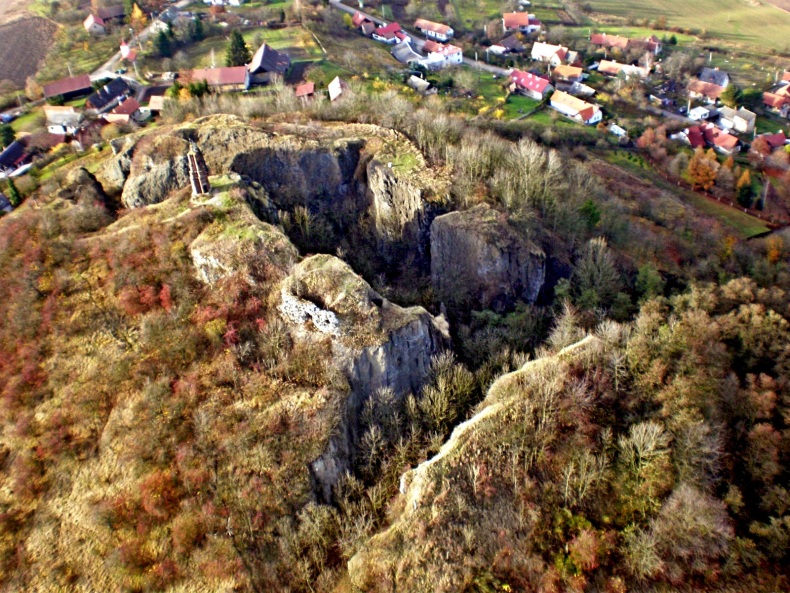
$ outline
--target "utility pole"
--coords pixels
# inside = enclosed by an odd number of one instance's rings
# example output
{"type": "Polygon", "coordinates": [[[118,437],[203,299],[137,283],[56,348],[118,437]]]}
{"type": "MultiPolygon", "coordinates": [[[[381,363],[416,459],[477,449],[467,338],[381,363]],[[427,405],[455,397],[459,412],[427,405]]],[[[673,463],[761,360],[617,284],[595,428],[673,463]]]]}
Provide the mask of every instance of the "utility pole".
{"type": "Polygon", "coordinates": [[[71,77],[73,77],[72,71],[71,67],[69,63],[66,63],[70,78],[71,77]]]}

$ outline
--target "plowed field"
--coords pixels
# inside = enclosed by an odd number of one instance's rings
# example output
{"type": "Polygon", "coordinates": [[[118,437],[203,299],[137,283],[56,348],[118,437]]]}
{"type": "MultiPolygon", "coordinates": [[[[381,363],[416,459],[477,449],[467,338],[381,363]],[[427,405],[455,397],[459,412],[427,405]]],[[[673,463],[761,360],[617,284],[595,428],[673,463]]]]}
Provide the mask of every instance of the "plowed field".
{"type": "MultiPolygon", "coordinates": [[[[57,25],[49,20],[39,17],[23,17],[6,24],[0,25],[0,80],[9,80],[19,87],[23,87],[28,76],[35,75],[41,62],[47,54],[57,30],[57,25]]],[[[5,0],[0,0],[1,5],[5,0]]]]}

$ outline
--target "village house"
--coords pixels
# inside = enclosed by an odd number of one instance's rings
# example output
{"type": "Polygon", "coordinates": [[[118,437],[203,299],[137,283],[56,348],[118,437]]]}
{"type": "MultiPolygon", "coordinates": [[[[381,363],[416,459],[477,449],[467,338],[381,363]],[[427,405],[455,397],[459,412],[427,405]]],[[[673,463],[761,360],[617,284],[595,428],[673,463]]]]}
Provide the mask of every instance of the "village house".
{"type": "Polygon", "coordinates": [[[716,85],[725,89],[729,85],[730,81],[728,73],[717,68],[704,67],[698,77],[699,81],[716,85]]]}
{"type": "Polygon", "coordinates": [[[771,133],[762,134],[757,136],[755,140],[759,138],[763,139],[768,145],[771,151],[773,151],[788,144],[790,142],[784,132],[785,131],[779,131],[781,132],[771,134],[771,133]]]}
{"type": "Polygon", "coordinates": [[[388,25],[382,26],[375,29],[372,34],[372,38],[378,41],[389,44],[395,44],[403,42],[410,42],[411,40],[410,36],[403,31],[397,22],[393,22],[388,25]]]}
{"type": "Polygon", "coordinates": [[[719,123],[722,128],[740,133],[749,133],[753,132],[756,120],[756,114],[742,107],[737,110],[724,106],[719,109],[720,117],[719,123]]]}
{"type": "Polygon", "coordinates": [[[450,44],[441,44],[428,40],[423,46],[423,52],[427,54],[427,58],[421,63],[431,69],[440,69],[452,65],[463,64],[463,52],[460,47],[450,44]]]}
{"type": "Polygon", "coordinates": [[[608,76],[615,77],[622,73],[627,78],[636,78],[645,79],[649,74],[649,69],[637,66],[627,64],[623,64],[613,61],[605,60],[601,60],[598,67],[598,72],[608,76]]]}
{"type": "Polygon", "coordinates": [[[642,43],[647,51],[651,52],[653,55],[657,56],[662,53],[663,49],[662,43],[658,37],[653,34],[645,39],[642,43]]]}
{"type": "Polygon", "coordinates": [[[496,55],[503,55],[509,53],[522,53],[526,48],[517,35],[511,35],[506,37],[496,44],[491,46],[488,48],[490,52],[496,55]]]}
{"type": "Polygon", "coordinates": [[[556,80],[566,82],[580,82],[583,78],[583,69],[580,67],[562,64],[555,67],[552,72],[552,77],[556,80]]]}
{"type": "Polygon", "coordinates": [[[592,125],[602,121],[602,113],[599,107],[562,91],[555,91],[552,95],[550,101],[550,106],[563,115],[586,125],[592,125]]]}
{"type": "Polygon", "coordinates": [[[614,35],[608,35],[604,33],[591,34],[590,41],[592,45],[606,49],[618,49],[625,52],[629,47],[631,40],[625,37],[614,35]]]}
{"type": "Polygon", "coordinates": [[[522,94],[537,100],[543,100],[554,89],[549,80],[537,75],[519,70],[513,69],[510,74],[510,91],[522,94]]]}
{"type": "Polygon", "coordinates": [[[690,98],[700,99],[710,103],[716,103],[720,98],[725,88],[712,82],[706,82],[698,79],[694,79],[689,82],[687,89],[690,98]]]}
{"type": "Polygon", "coordinates": [[[263,43],[254,54],[248,67],[251,84],[265,84],[270,82],[272,75],[285,76],[291,65],[291,61],[289,56],[285,53],[276,51],[265,43],[263,43]]]}
{"type": "Polygon", "coordinates": [[[238,66],[236,67],[225,67],[201,69],[195,69],[190,72],[187,77],[189,82],[205,81],[210,88],[222,92],[243,91],[249,89],[250,85],[250,73],[246,66],[238,66]]]}
{"type": "Polygon", "coordinates": [[[725,155],[730,156],[737,154],[741,148],[739,139],[735,136],[717,127],[713,123],[703,124],[701,129],[707,144],[712,147],[715,151],[725,155]]]}
{"type": "Polygon", "coordinates": [[[92,14],[89,14],[84,21],[83,25],[86,31],[91,34],[98,35],[102,35],[106,33],[105,21],[99,17],[92,14]]]}
{"type": "Polygon", "coordinates": [[[47,120],[48,132],[56,134],[72,135],[77,132],[84,116],[73,107],[69,106],[56,106],[44,105],[44,113],[47,120]]]}
{"type": "Polygon", "coordinates": [[[123,78],[117,77],[89,96],[85,103],[86,110],[92,111],[93,113],[100,114],[110,110],[131,94],[131,89],[127,83],[123,78]]]}
{"type": "Polygon", "coordinates": [[[718,114],[718,111],[713,108],[706,107],[702,106],[697,106],[690,110],[687,115],[688,118],[695,121],[705,121],[711,118],[713,114],[718,114]]]}
{"type": "Polygon", "coordinates": [[[371,36],[377,27],[376,28],[376,24],[369,19],[364,15],[357,11],[352,17],[352,22],[353,26],[361,31],[363,35],[367,36],[371,36]]]}
{"type": "Polygon", "coordinates": [[[543,24],[532,14],[518,12],[516,13],[503,13],[503,29],[505,32],[516,31],[529,35],[540,32],[543,24]]]}
{"type": "Polygon", "coordinates": [[[763,95],[763,106],[770,111],[778,114],[783,117],[790,117],[790,98],[776,93],[766,92],[763,95]]]}
{"type": "MultiPolygon", "coordinates": [[[[141,105],[133,98],[128,98],[118,104],[115,108],[103,116],[108,123],[129,124],[131,121],[140,122],[147,118],[141,109],[141,105]]],[[[147,110],[148,117],[150,117],[150,111],[147,110]]]]}
{"type": "Polygon", "coordinates": [[[415,28],[428,39],[436,40],[442,42],[448,42],[454,35],[454,30],[447,25],[430,21],[425,19],[417,19],[414,24],[415,28]]]}
{"type": "Polygon", "coordinates": [[[704,134],[700,126],[692,126],[676,134],[671,136],[671,139],[681,141],[687,144],[693,149],[694,149],[706,146],[704,134]]]}
{"type": "Polygon", "coordinates": [[[548,63],[553,66],[557,66],[567,61],[569,50],[567,47],[540,42],[534,42],[531,52],[531,59],[538,61],[548,63]]]}
{"type": "Polygon", "coordinates": [[[56,97],[62,97],[65,102],[83,96],[88,95],[93,92],[91,81],[88,75],[79,76],[61,79],[44,85],[43,91],[45,99],[50,99],[56,97]]]}

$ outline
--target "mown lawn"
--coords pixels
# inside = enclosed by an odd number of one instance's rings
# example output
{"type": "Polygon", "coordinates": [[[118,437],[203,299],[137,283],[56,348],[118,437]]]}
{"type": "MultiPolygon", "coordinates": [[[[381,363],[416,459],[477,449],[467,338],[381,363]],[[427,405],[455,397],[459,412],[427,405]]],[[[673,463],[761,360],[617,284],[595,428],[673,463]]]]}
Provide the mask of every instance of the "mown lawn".
{"type": "Polygon", "coordinates": [[[669,26],[705,31],[710,37],[732,42],[737,42],[780,50],[786,47],[790,38],[790,14],[766,3],[752,3],[741,0],[696,0],[692,4],[683,0],[666,0],[658,4],[653,0],[590,0],[591,7],[597,12],[614,15],[625,18],[647,19],[654,21],[660,17],[666,17],[669,26]]]}
{"type": "Polygon", "coordinates": [[[512,119],[520,117],[536,108],[540,103],[540,102],[525,96],[516,94],[510,94],[506,101],[501,107],[505,111],[504,119],[512,119]]]}

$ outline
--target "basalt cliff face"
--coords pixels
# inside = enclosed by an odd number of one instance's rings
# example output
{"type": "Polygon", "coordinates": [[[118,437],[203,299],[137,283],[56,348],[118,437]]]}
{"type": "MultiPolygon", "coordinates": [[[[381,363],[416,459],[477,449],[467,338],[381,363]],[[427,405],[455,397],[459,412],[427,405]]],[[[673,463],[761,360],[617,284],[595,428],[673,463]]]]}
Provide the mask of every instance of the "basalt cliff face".
{"type": "Polygon", "coordinates": [[[519,300],[533,304],[537,299],[545,280],[546,257],[543,251],[510,226],[505,215],[497,212],[486,205],[480,205],[463,212],[452,212],[436,218],[432,223],[430,233],[432,285],[441,299],[459,302],[468,302],[476,309],[492,309],[502,311],[511,307],[519,300]]]}
{"type": "Polygon", "coordinates": [[[298,207],[304,207],[313,215],[332,225],[339,235],[358,232],[376,246],[381,256],[391,261],[411,249],[419,261],[426,265],[430,223],[447,195],[449,186],[445,173],[427,170],[423,156],[399,133],[372,125],[354,124],[299,125],[293,124],[267,124],[255,127],[240,119],[228,116],[212,116],[192,123],[117,141],[113,146],[116,155],[104,165],[97,176],[108,192],[120,193],[124,206],[135,208],[160,202],[172,192],[188,183],[188,170],[185,157],[190,139],[198,143],[212,174],[234,173],[263,186],[275,211],[291,212],[298,207]]]}

